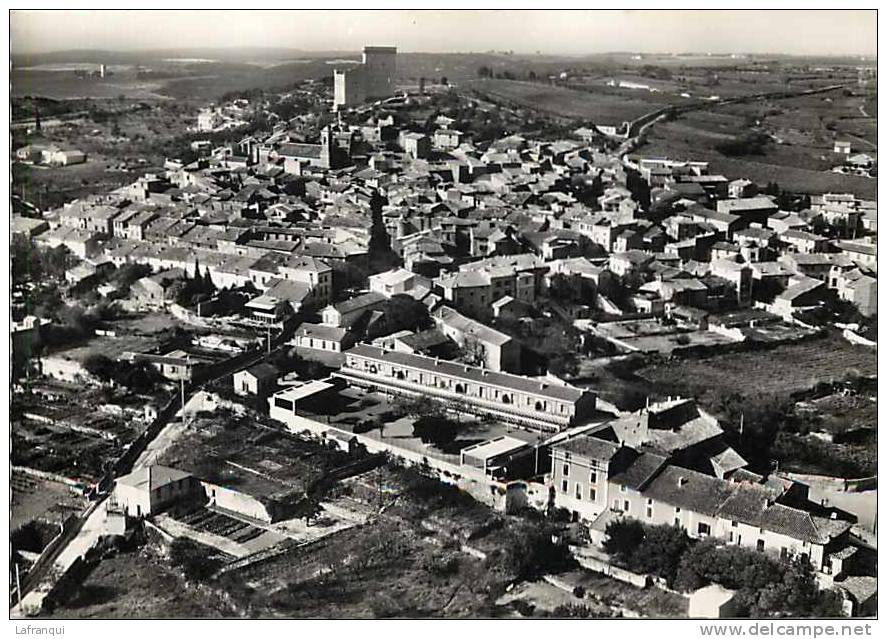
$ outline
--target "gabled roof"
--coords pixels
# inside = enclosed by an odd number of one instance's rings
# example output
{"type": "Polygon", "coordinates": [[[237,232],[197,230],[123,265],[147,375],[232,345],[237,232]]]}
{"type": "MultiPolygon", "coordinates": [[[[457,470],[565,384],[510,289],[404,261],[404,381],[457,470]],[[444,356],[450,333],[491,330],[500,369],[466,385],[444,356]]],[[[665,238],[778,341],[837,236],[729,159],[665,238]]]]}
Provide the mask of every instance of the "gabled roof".
{"type": "Polygon", "coordinates": [[[635,490],[642,490],[657,474],[667,463],[667,457],[653,452],[645,451],[640,453],[634,452],[637,456],[622,470],[610,475],[609,480],[616,484],[626,486],[635,490]]]}
{"type": "Polygon", "coordinates": [[[193,476],[189,473],[169,467],[158,465],[153,465],[138,469],[129,474],[118,478],[115,482],[128,486],[142,490],[154,491],[162,487],[193,476]]]}

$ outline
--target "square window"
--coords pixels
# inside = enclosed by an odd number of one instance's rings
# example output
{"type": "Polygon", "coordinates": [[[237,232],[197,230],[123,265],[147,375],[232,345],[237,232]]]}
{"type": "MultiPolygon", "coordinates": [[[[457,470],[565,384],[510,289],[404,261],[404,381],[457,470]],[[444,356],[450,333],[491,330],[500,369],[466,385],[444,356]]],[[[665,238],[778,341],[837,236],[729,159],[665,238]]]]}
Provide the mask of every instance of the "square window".
{"type": "Polygon", "coordinates": [[[625,512],[629,512],[630,508],[630,503],[628,500],[624,500],[623,503],[623,509],[625,512]]]}

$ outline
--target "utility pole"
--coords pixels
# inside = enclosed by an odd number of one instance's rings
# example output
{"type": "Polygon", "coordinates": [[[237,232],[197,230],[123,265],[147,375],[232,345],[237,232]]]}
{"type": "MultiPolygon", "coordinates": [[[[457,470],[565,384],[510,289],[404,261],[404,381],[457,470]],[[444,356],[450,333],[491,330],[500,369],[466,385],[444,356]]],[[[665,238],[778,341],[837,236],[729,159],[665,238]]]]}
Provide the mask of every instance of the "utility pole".
{"type": "Polygon", "coordinates": [[[378,468],[377,477],[377,487],[378,505],[378,509],[381,513],[383,500],[382,493],[382,467],[381,464],[378,468]]]}
{"type": "Polygon", "coordinates": [[[266,328],[266,333],[267,353],[270,354],[271,352],[271,328],[269,323],[266,328]]]}
{"type": "Polygon", "coordinates": [[[182,423],[185,424],[185,399],[184,382],[184,378],[180,378],[180,389],[181,411],[182,423]]]}
{"type": "Polygon", "coordinates": [[[21,614],[22,610],[22,596],[20,574],[20,570],[19,563],[17,560],[15,563],[15,568],[16,588],[18,601],[19,611],[21,614]]]}

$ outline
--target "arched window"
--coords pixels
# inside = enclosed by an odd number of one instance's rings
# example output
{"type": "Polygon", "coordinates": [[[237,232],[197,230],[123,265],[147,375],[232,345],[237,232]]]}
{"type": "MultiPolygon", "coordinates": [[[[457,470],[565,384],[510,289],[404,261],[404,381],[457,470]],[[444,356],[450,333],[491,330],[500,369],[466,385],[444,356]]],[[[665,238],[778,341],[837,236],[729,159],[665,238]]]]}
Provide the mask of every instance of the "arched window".
{"type": "Polygon", "coordinates": [[[379,373],[378,372],[376,365],[369,365],[368,369],[370,373],[375,374],[379,373]]]}
{"type": "Polygon", "coordinates": [[[538,411],[544,411],[544,405],[542,401],[537,401],[535,404],[535,409],[538,411]]]}
{"type": "Polygon", "coordinates": [[[511,397],[507,394],[503,394],[502,398],[502,402],[505,404],[511,404],[512,402],[511,397]]]}
{"type": "Polygon", "coordinates": [[[404,380],[405,378],[405,373],[402,371],[398,370],[395,374],[396,378],[400,380],[404,380]]]}
{"type": "Polygon", "coordinates": [[[460,383],[457,383],[455,387],[455,392],[459,394],[463,394],[467,391],[466,390],[464,385],[460,383]]]}

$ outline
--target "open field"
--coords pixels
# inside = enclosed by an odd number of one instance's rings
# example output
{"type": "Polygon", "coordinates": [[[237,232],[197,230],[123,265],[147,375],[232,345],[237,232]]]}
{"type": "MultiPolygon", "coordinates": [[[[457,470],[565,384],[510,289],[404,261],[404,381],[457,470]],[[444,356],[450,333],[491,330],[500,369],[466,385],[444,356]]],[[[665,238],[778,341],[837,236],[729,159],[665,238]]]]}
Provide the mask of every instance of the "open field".
{"type": "Polygon", "coordinates": [[[675,359],[656,363],[639,369],[638,375],[652,383],[683,387],[688,395],[699,397],[703,404],[720,395],[737,394],[746,397],[773,395],[786,395],[811,388],[821,382],[839,381],[852,376],[868,376],[877,374],[877,359],[874,351],[850,344],[837,335],[797,343],[781,345],[769,349],[716,355],[697,359],[675,359]]]}
{"type": "Polygon", "coordinates": [[[187,586],[183,578],[170,568],[165,560],[146,549],[122,553],[103,559],[64,603],[45,616],[49,618],[62,619],[157,619],[236,616],[219,598],[201,589],[187,586]]]}
{"type": "Polygon", "coordinates": [[[852,192],[861,197],[872,199],[876,196],[877,181],[869,178],[834,174],[829,170],[842,162],[833,150],[835,140],[851,141],[855,152],[876,153],[876,119],[872,102],[874,95],[871,90],[855,87],[849,91],[837,90],[822,94],[727,105],[689,112],[669,121],[657,123],[648,129],[646,143],[637,150],[637,154],[709,161],[711,173],[722,173],[729,178],[746,177],[761,184],[776,181],[782,189],[801,193],[852,192]],[[743,136],[753,129],[770,136],[760,155],[728,157],[717,148],[726,141],[743,136]]]}
{"type": "Polygon", "coordinates": [[[14,69],[11,73],[11,81],[12,95],[16,97],[37,95],[57,99],[70,99],[85,98],[108,99],[116,98],[121,95],[134,99],[167,99],[160,92],[163,87],[163,82],[158,80],[144,80],[137,78],[133,70],[104,78],[92,77],[80,78],[72,71],[43,70],[45,69],[14,69]]]}
{"type": "Polygon", "coordinates": [[[820,398],[798,403],[795,413],[807,416],[809,423],[808,430],[825,433],[839,440],[863,435],[862,431],[868,431],[873,437],[877,422],[877,408],[876,397],[874,393],[870,395],[865,394],[851,395],[834,394],[820,398]]]}
{"type": "Polygon", "coordinates": [[[578,91],[546,84],[539,83],[494,79],[472,81],[468,86],[494,98],[505,100],[560,116],[590,121],[600,125],[619,125],[625,121],[632,120],[657,108],[655,103],[635,97],[615,95],[611,93],[578,91]]]}

